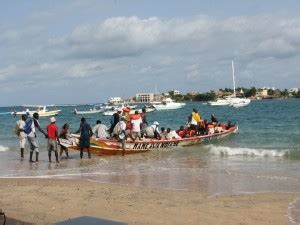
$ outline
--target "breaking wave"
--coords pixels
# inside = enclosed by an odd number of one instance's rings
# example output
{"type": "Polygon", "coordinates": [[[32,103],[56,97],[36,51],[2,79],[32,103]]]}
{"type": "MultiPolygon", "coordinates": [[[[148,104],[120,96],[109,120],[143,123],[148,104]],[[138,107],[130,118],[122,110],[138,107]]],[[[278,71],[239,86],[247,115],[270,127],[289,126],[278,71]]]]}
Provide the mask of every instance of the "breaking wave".
{"type": "Polygon", "coordinates": [[[0,152],[4,152],[9,150],[9,148],[4,146],[1,146],[0,144],[0,152]]]}
{"type": "Polygon", "coordinates": [[[282,157],[287,156],[290,154],[290,150],[270,149],[262,149],[246,148],[236,147],[238,148],[233,148],[229,147],[212,145],[208,145],[207,147],[210,153],[215,155],[224,156],[241,156],[260,157],[282,157]]]}

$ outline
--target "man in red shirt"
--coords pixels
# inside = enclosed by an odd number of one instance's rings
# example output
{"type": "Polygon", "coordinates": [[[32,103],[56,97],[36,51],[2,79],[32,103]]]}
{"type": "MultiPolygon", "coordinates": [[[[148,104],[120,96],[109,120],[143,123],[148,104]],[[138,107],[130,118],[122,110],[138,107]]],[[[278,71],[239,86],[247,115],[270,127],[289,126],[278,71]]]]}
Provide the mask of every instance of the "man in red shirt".
{"type": "Polygon", "coordinates": [[[55,123],[56,123],[56,121],[55,117],[51,117],[50,119],[50,123],[47,127],[48,137],[48,152],[49,162],[51,162],[51,152],[53,151],[55,152],[56,162],[59,163],[58,156],[58,141],[59,143],[58,134],[58,129],[55,123]]]}

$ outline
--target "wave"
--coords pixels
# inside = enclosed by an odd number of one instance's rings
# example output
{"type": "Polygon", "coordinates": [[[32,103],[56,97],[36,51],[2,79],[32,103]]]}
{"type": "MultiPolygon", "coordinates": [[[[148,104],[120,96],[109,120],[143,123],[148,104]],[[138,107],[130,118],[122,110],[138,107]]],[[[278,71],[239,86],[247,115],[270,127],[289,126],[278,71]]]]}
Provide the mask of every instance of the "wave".
{"type": "Polygon", "coordinates": [[[3,146],[0,145],[0,152],[5,152],[9,150],[9,147],[3,146]]]}
{"type": "Polygon", "coordinates": [[[242,156],[261,157],[282,157],[287,156],[290,154],[290,150],[274,149],[263,149],[245,148],[239,147],[233,148],[229,147],[212,145],[208,145],[207,147],[210,153],[215,155],[224,156],[242,156]]]}

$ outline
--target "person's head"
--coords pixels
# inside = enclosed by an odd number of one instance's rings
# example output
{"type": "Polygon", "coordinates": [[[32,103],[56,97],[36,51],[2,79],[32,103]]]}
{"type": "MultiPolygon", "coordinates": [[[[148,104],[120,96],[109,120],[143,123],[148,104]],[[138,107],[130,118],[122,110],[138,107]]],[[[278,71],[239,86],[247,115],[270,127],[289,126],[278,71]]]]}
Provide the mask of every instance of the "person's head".
{"type": "Polygon", "coordinates": [[[161,127],[161,132],[164,132],[165,130],[165,128],[163,127],[161,127]]]}
{"type": "Polygon", "coordinates": [[[167,133],[170,133],[171,129],[169,128],[167,128],[167,133]]]}
{"type": "Polygon", "coordinates": [[[67,123],[65,123],[62,128],[65,129],[69,129],[69,124],[67,123]]]}
{"type": "Polygon", "coordinates": [[[22,114],[21,119],[24,121],[26,121],[28,117],[27,114],[22,114]]]}
{"type": "Polygon", "coordinates": [[[184,130],[184,126],[182,124],[180,127],[180,130],[184,130]]]}
{"type": "Polygon", "coordinates": [[[125,121],[126,120],[125,116],[123,116],[119,119],[122,121],[125,121]]]}
{"type": "Polygon", "coordinates": [[[157,126],[158,128],[159,124],[156,120],[154,123],[153,121],[153,125],[157,126]]]}
{"type": "Polygon", "coordinates": [[[122,112],[121,108],[120,110],[119,108],[117,111],[118,114],[121,114],[122,112]]]}
{"type": "Polygon", "coordinates": [[[198,112],[197,109],[196,110],[194,107],[193,112],[197,113],[198,112]]]}
{"type": "Polygon", "coordinates": [[[136,110],[135,113],[136,115],[139,114],[138,110],[136,110]]]}
{"type": "Polygon", "coordinates": [[[50,119],[50,123],[55,123],[56,121],[55,117],[51,117],[50,119]]]}
{"type": "Polygon", "coordinates": [[[142,113],[146,113],[146,108],[142,108],[142,113]]]}
{"type": "Polygon", "coordinates": [[[85,123],[86,121],[86,120],[83,116],[81,119],[81,123],[85,123]]]}
{"type": "Polygon", "coordinates": [[[97,120],[96,123],[97,124],[101,124],[101,120],[97,120]]]}
{"type": "Polygon", "coordinates": [[[34,120],[35,119],[39,119],[39,115],[36,111],[33,115],[34,120]]]}

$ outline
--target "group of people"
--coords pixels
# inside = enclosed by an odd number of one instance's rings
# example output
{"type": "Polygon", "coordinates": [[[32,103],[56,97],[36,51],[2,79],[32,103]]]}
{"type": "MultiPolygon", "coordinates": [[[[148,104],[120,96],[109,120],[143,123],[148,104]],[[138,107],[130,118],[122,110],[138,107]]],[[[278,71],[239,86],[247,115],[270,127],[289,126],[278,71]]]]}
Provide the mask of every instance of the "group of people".
{"type": "MultiPolygon", "coordinates": [[[[202,119],[202,118],[196,109],[193,109],[191,114],[189,116],[186,126],[182,126],[176,131],[169,128],[162,127],[159,130],[159,122],[155,121],[150,125],[148,123],[146,117],[146,110],[144,107],[141,114],[136,110],[134,114],[130,114],[130,108],[125,108],[114,113],[111,119],[111,125],[109,128],[99,120],[96,121],[96,125],[92,128],[85,118],[81,118],[81,122],[79,128],[75,133],[79,133],[80,157],[83,158],[83,151],[86,150],[88,154],[88,158],[91,158],[90,147],[90,138],[110,139],[114,138],[122,143],[122,147],[125,151],[125,142],[129,137],[132,141],[141,140],[144,138],[165,140],[178,139],[200,135],[219,133],[233,125],[231,124],[223,125],[218,123],[218,120],[214,114],[211,115],[211,122],[202,119]]],[[[47,145],[49,161],[51,163],[51,153],[54,151],[57,164],[59,161],[58,150],[58,146],[60,146],[60,157],[65,152],[68,158],[68,149],[62,144],[60,144],[59,138],[65,139],[69,139],[70,135],[69,124],[65,123],[59,134],[55,117],[50,117],[50,122],[47,127],[45,132],[41,127],[39,121],[39,113],[34,113],[32,118],[29,118],[27,114],[22,115],[20,120],[16,121],[15,132],[19,138],[21,154],[21,158],[24,159],[24,151],[27,140],[30,147],[30,157],[29,161],[33,163],[33,154],[35,151],[35,161],[38,162],[39,154],[39,147],[36,136],[37,129],[48,139],[48,145],[47,145]]]]}
{"type": "MultiPolygon", "coordinates": [[[[21,154],[21,159],[24,159],[24,151],[26,146],[27,140],[30,147],[30,155],[29,162],[38,162],[39,160],[39,145],[37,139],[37,130],[41,132],[48,140],[48,146],[47,144],[49,162],[53,161],[51,159],[52,150],[55,154],[56,162],[59,163],[58,150],[59,141],[59,137],[66,138],[69,132],[69,126],[66,122],[58,135],[58,128],[56,124],[56,120],[54,116],[50,118],[50,122],[47,127],[45,132],[41,127],[39,121],[39,113],[34,113],[32,117],[33,118],[29,118],[27,114],[22,114],[21,119],[16,122],[15,132],[19,139],[20,148],[21,154]],[[33,155],[35,151],[35,161],[33,159],[33,155]]],[[[60,150],[60,157],[64,151],[68,158],[68,149],[61,145],[60,150]]]]}

